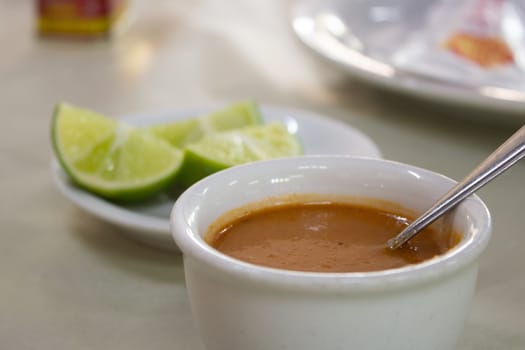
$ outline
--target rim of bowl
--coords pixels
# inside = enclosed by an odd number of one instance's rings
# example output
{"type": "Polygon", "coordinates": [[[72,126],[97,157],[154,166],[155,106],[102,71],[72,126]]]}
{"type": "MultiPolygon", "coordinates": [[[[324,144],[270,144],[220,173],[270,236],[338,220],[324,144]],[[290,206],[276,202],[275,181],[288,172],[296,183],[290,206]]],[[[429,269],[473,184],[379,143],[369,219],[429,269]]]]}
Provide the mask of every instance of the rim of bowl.
{"type": "Polygon", "coordinates": [[[265,167],[273,163],[289,163],[290,167],[297,166],[298,162],[310,162],[322,159],[339,159],[346,162],[367,162],[382,163],[388,166],[394,166],[401,167],[405,170],[415,171],[442,181],[447,181],[452,185],[457,182],[444,175],[419,167],[395,161],[375,158],[341,155],[308,155],[259,161],[230,168],[211,175],[194,184],[183,193],[175,203],[170,216],[170,225],[172,236],[182,252],[208,266],[213,270],[219,270],[233,276],[254,282],[289,288],[300,287],[304,290],[330,289],[375,290],[387,287],[399,287],[427,282],[460,270],[471,263],[480,255],[487,245],[491,235],[492,227],[492,221],[490,213],[484,202],[475,194],[469,197],[477,205],[480,212],[480,225],[479,230],[466,239],[462,239],[460,243],[445,253],[417,264],[407,265],[399,268],[368,272],[309,272],[279,269],[252,264],[230,257],[218,251],[206,243],[190,226],[186,221],[175,219],[183,215],[182,211],[185,200],[195,192],[205,187],[211,182],[220,177],[227,178],[246,167],[265,167]]]}

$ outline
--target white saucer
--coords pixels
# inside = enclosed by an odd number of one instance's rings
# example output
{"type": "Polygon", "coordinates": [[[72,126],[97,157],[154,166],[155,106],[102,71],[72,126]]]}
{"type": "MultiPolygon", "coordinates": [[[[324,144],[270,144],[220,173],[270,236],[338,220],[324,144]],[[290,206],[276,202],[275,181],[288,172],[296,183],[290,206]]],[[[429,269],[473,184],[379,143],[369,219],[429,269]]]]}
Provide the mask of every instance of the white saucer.
{"type": "Polygon", "coordinates": [[[393,53],[407,37],[422,27],[426,12],[437,0],[423,0],[419,1],[405,0],[390,1],[386,3],[375,0],[354,1],[338,0],[301,0],[294,3],[291,14],[292,27],[297,36],[311,49],[353,76],[385,88],[422,98],[496,112],[506,112],[506,115],[484,114],[475,118],[495,118],[521,122],[525,121],[525,92],[520,90],[493,86],[470,86],[461,82],[438,79],[416,74],[397,68],[391,58],[393,53]]]}
{"type": "MultiPolygon", "coordinates": [[[[178,249],[172,239],[169,229],[169,215],[175,200],[175,196],[162,195],[149,202],[125,205],[116,204],[98,197],[75,186],[61,169],[57,161],[53,159],[51,169],[54,182],[62,194],[79,207],[97,217],[124,228],[123,232],[143,242],[159,247],[170,249],[178,249]]],[[[381,154],[377,146],[368,136],[344,123],[308,112],[297,110],[262,106],[261,110],[265,121],[282,121],[291,133],[297,134],[303,144],[304,154],[342,154],[380,158],[381,154]]],[[[147,125],[184,119],[202,114],[214,109],[198,108],[173,111],[168,113],[139,115],[121,118],[132,125],[147,125]]]]}

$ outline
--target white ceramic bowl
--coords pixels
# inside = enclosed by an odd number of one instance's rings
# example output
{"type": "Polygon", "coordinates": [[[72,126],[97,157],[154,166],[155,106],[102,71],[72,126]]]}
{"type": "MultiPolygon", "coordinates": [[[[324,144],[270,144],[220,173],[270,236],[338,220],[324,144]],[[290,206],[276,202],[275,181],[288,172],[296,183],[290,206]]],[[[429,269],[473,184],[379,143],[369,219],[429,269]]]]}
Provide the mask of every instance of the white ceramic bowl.
{"type": "Polygon", "coordinates": [[[171,215],[171,225],[174,238],[183,253],[186,282],[194,320],[208,350],[341,349],[386,349],[393,350],[422,349],[453,349],[459,337],[475,287],[479,255],[487,245],[491,232],[490,214],[481,200],[476,195],[463,202],[448,218],[455,230],[463,235],[460,243],[444,255],[419,264],[396,269],[364,273],[322,273],[289,271],[257,266],[228,257],[210,247],[203,239],[208,226],[224,212],[267,197],[291,193],[310,193],[377,198],[398,203],[420,213],[455,183],[450,179],[423,169],[390,161],[342,156],[304,156],[259,162],[231,168],[208,177],[191,187],[177,200],[171,215]]]}

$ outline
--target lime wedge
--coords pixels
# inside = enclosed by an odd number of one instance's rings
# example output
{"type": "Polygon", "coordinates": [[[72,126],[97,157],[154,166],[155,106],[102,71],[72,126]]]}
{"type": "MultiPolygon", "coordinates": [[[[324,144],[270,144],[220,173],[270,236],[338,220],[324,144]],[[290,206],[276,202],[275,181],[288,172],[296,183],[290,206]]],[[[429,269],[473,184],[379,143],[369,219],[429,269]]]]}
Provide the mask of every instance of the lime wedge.
{"type": "Polygon", "coordinates": [[[223,169],[236,165],[253,161],[297,155],[302,154],[302,147],[298,139],[287,131],[283,124],[276,122],[264,125],[256,125],[219,133],[212,134],[204,137],[199,141],[186,146],[184,160],[176,179],[178,183],[184,186],[188,186],[206,176],[223,169]]]}
{"type": "Polygon", "coordinates": [[[253,101],[242,101],[230,105],[218,111],[203,116],[181,121],[156,125],[148,127],[156,136],[166,140],[172,145],[181,148],[190,143],[195,142],[204,136],[212,133],[229,130],[251,125],[261,124],[262,120],[258,105],[253,101]]]}
{"type": "Polygon", "coordinates": [[[173,147],[164,140],[158,138],[146,129],[140,129],[105,117],[94,112],[62,103],[55,108],[52,124],[52,140],[55,153],[64,170],[77,185],[106,198],[116,200],[137,200],[146,198],[161,191],[170,184],[176,175],[182,162],[183,155],[182,151],[173,147]]]}

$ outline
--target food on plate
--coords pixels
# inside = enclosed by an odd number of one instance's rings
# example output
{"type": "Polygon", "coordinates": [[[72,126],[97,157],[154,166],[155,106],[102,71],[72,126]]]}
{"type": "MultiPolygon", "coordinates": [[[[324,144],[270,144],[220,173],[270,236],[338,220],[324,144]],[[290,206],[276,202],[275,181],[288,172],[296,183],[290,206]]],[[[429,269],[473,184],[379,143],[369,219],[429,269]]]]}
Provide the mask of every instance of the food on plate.
{"type": "Polygon", "coordinates": [[[134,201],[147,199],[175,185],[186,186],[216,171],[235,165],[257,160],[295,155],[300,154],[302,149],[299,140],[280,123],[263,124],[261,114],[256,103],[252,101],[242,101],[205,115],[156,125],[134,126],[119,120],[112,119],[90,110],[63,103],[57,105],[54,112],[51,129],[53,149],[60,164],[71,180],[81,188],[108,199],[118,201],[134,201]]]}
{"type": "Polygon", "coordinates": [[[225,132],[212,134],[204,137],[199,141],[186,146],[184,160],[176,180],[183,185],[188,186],[206,176],[229,167],[253,161],[297,155],[302,154],[302,145],[297,137],[289,133],[282,123],[274,122],[269,124],[249,126],[225,132]]]}
{"type": "Polygon", "coordinates": [[[98,195],[115,200],[139,200],[155,195],[167,187],[173,180],[178,171],[183,159],[183,151],[172,146],[164,140],[156,137],[149,131],[107,118],[97,113],[63,103],[56,105],[52,122],[52,142],[55,154],[63,169],[76,184],[98,195]]]}
{"type": "Polygon", "coordinates": [[[250,100],[234,103],[220,110],[201,116],[173,122],[150,126],[149,129],[157,136],[164,139],[174,146],[181,148],[200,139],[204,136],[212,133],[230,130],[252,125],[262,124],[262,116],[256,103],[250,100]]]}

